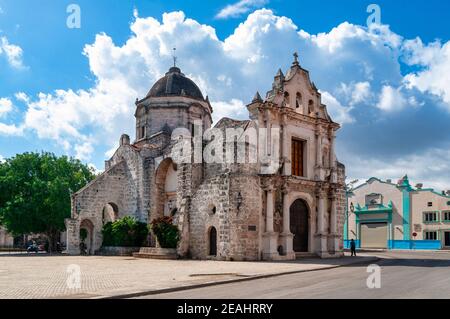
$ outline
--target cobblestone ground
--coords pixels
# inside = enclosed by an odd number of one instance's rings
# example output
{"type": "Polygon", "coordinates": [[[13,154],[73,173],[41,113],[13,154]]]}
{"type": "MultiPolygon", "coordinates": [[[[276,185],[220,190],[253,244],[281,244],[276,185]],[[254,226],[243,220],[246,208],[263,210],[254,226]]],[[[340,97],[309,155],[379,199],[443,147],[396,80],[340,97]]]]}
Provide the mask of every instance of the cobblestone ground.
{"type": "Polygon", "coordinates": [[[63,256],[28,255],[24,254],[12,256],[0,255],[0,298],[92,298],[125,294],[183,286],[214,281],[222,281],[242,277],[293,271],[325,268],[346,263],[355,262],[354,258],[347,257],[342,259],[330,260],[311,259],[293,262],[226,262],[182,260],[161,260],[139,259],[131,257],[63,256]],[[79,266],[81,273],[81,286],[71,288],[71,265],[79,266]]]}

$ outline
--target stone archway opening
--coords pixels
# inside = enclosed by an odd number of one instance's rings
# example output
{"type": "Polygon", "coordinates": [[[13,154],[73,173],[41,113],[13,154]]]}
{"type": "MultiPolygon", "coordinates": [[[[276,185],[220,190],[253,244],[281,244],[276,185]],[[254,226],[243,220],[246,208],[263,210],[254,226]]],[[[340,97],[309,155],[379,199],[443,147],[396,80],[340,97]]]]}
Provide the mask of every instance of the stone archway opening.
{"type": "Polygon", "coordinates": [[[211,227],[209,230],[208,239],[209,256],[217,256],[217,231],[215,227],[211,227]]]}
{"type": "Polygon", "coordinates": [[[293,242],[293,248],[294,252],[308,252],[309,242],[309,211],[307,203],[302,199],[297,199],[291,204],[290,209],[290,232],[294,235],[293,242]]]}
{"type": "Polygon", "coordinates": [[[110,202],[103,207],[102,214],[102,221],[103,225],[109,222],[113,222],[119,219],[119,210],[117,204],[110,202]]]}
{"type": "Polygon", "coordinates": [[[176,195],[178,184],[177,171],[177,167],[170,157],[161,162],[156,172],[155,178],[156,190],[156,198],[153,215],[152,218],[155,218],[165,216],[171,216],[171,214],[176,208],[176,195]]]}
{"type": "Polygon", "coordinates": [[[90,255],[94,254],[94,225],[91,220],[87,219],[84,219],[80,224],[80,253],[90,255]]]}

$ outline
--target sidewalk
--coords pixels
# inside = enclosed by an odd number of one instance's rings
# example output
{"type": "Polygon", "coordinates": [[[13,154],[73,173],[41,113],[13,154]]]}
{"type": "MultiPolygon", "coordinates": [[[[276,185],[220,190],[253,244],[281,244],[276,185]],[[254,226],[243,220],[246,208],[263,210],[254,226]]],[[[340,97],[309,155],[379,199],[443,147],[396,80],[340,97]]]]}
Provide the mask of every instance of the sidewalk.
{"type": "Polygon", "coordinates": [[[293,273],[322,270],[362,263],[367,264],[379,259],[372,255],[361,254],[357,257],[346,257],[338,259],[305,259],[294,261],[262,262],[234,262],[179,260],[162,260],[138,259],[130,257],[72,256],[0,256],[0,298],[119,298],[130,297],[174,291],[223,283],[249,280],[293,273]],[[69,276],[68,266],[75,265],[80,266],[81,274],[81,289],[70,289],[67,284],[69,276]]]}

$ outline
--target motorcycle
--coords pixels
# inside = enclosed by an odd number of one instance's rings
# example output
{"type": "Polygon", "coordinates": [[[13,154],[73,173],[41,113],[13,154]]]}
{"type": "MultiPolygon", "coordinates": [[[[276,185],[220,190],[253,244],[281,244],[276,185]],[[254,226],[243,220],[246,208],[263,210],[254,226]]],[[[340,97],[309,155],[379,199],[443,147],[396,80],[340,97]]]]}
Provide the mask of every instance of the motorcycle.
{"type": "Polygon", "coordinates": [[[38,253],[39,253],[39,249],[38,245],[30,245],[27,249],[27,253],[33,253],[31,252],[38,253]]]}

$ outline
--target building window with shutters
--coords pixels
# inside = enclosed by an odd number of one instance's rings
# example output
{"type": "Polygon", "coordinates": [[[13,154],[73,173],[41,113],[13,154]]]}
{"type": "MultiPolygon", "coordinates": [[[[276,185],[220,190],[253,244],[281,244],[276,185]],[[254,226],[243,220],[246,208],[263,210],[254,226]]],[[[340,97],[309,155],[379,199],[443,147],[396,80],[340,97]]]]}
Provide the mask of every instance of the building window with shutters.
{"type": "Polygon", "coordinates": [[[438,221],[438,216],[437,212],[424,212],[423,215],[423,222],[426,223],[437,223],[438,221]]]}
{"type": "Polygon", "coordinates": [[[297,139],[292,139],[292,146],[291,148],[292,156],[291,162],[292,160],[292,175],[297,176],[304,177],[305,175],[304,158],[304,151],[305,143],[307,142],[297,139]]]}
{"type": "Polygon", "coordinates": [[[437,232],[435,231],[425,231],[425,237],[424,235],[425,240],[437,240],[437,232]]]}
{"type": "Polygon", "coordinates": [[[442,221],[446,223],[450,223],[450,211],[443,211],[442,214],[442,221]]]}

